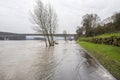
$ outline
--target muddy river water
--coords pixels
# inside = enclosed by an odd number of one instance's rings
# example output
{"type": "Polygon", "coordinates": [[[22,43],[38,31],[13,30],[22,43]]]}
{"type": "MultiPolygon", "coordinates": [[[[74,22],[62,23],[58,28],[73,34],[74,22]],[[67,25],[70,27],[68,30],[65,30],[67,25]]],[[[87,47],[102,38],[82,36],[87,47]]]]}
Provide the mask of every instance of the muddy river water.
{"type": "Polygon", "coordinates": [[[84,49],[73,41],[69,42],[60,41],[59,44],[52,47],[45,48],[44,43],[39,41],[0,41],[0,80],[115,80],[109,72],[105,69],[95,60],[88,54],[86,52],[84,49]]]}

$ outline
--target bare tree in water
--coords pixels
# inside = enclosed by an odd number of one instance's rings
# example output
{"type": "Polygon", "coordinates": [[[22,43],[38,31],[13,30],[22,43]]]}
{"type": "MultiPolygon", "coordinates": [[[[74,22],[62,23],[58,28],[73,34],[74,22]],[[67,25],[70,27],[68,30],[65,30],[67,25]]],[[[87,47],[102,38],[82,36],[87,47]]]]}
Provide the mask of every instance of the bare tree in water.
{"type": "Polygon", "coordinates": [[[37,25],[36,27],[35,25],[35,30],[38,32],[43,34],[44,35],[46,47],[49,45],[50,46],[54,46],[54,41],[53,36],[55,33],[57,26],[57,16],[55,12],[49,3],[48,7],[47,5],[46,7],[40,0],[37,0],[35,8],[33,13],[32,14],[33,19],[37,25]]]}
{"type": "Polygon", "coordinates": [[[63,32],[65,42],[67,39],[67,31],[65,30],[63,32]]]}

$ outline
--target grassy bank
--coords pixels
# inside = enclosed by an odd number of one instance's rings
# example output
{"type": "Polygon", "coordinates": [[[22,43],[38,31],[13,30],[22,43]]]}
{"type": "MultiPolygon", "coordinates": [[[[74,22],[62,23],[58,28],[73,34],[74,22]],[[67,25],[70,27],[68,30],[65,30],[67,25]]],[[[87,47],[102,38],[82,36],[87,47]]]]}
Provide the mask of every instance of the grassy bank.
{"type": "Polygon", "coordinates": [[[118,33],[109,33],[97,36],[93,37],[96,38],[107,38],[115,36],[113,37],[119,37],[120,36],[120,32],[118,33]]]}
{"type": "Polygon", "coordinates": [[[120,47],[106,45],[100,44],[96,44],[88,42],[80,41],[77,42],[82,46],[96,58],[109,72],[118,80],[120,80],[120,47]]]}
{"type": "Polygon", "coordinates": [[[98,44],[105,44],[110,45],[119,46],[120,48],[120,33],[108,33],[110,34],[105,34],[97,36],[91,37],[83,37],[79,38],[79,41],[83,41],[90,42],[98,44]]]}
{"type": "Polygon", "coordinates": [[[115,36],[113,37],[119,37],[120,36],[120,32],[118,33],[109,33],[105,34],[92,37],[85,37],[79,38],[79,40],[84,41],[85,40],[89,40],[93,38],[107,38],[115,36]]]}

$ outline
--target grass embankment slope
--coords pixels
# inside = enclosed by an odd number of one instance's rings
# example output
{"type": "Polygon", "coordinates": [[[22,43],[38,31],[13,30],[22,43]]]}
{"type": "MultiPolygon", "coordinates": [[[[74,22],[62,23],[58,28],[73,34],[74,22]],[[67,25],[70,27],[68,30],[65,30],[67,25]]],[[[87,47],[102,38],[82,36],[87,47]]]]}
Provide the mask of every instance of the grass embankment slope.
{"type": "Polygon", "coordinates": [[[92,37],[83,37],[78,40],[82,41],[86,41],[90,40],[94,38],[105,38],[116,37],[120,37],[120,32],[118,33],[111,33],[100,35],[92,37]]]}
{"type": "Polygon", "coordinates": [[[120,36],[120,32],[118,33],[110,33],[97,36],[93,37],[96,38],[106,38],[114,36],[118,37],[116,36],[120,36]]]}
{"type": "Polygon", "coordinates": [[[105,44],[110,45],[119,46],[120,48],[120,32],[118,33],[104,34],[99,36],[91,37],[85,37],[79,38],[79,41],[85,41],[99,44],[105,44]]]}
{"type": "MultiPolygon", "coordinates": [[[[100,44],[96,44],[88,42],[78,40],[77,42],[82,46],[96,58],[109,72],[118,80],[120,80],[120,47],[109,45],[100,44]]],[[[112,34],[110,35],[106,34],[105,35],[97,36],[95,37],[107,37],[105,36],[109,37],[114,35],[112,34]]]]}

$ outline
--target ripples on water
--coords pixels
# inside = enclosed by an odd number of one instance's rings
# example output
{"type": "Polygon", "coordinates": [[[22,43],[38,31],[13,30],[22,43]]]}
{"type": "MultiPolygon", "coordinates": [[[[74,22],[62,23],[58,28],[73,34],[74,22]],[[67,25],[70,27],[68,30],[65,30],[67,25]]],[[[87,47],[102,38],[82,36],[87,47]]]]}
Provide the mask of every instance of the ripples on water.
{"type": "Polygon", "coordinates": [[[83,48],[82,48],[73,41],[69,42],[59,42],[59,44],[54,46],[55,47],[50,47],[46,48],[43,42],[39,41],[1,41],[0,44],[0,80],[116,80],[110,76],[111,79],[109,79],[103,76],[104,75],[99,75],[97,72],[98,69],[93,69],[96,64],[96,61],[92,60],[92,59],[89,55],[85,55],[85,52],[83,48]]]}

